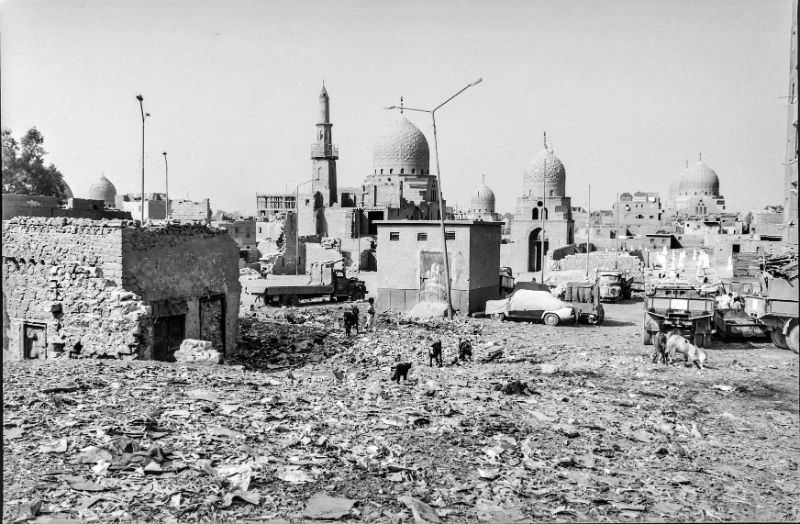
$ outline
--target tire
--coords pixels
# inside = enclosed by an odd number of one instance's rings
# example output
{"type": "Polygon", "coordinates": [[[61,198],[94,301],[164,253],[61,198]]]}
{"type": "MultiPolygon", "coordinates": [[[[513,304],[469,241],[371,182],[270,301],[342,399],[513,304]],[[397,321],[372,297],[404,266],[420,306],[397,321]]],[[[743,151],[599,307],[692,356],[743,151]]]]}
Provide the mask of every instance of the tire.
{"type": "Polygon", "coordinates": [[[703,345],[704,339],[704,335],[700,333],[695,333],[693,337],[693,344],[696,346],[701,348],[706,347],[703,345]]]}
{"type": "Polygon", "coordinates": [[[552,313],[549,313],[544,315],[543,320],[546,325],[551,326],[556,326],[558,325],[560,320],[558,316],[557,315],[552,313]]]}
{"type": "Polygon", "coordinates": [[[504,320],[505,320],[505,315],[502,313],[496,313],[491,315],[491,317],[494,321],[501,322],[504,320]]]}
{"type": "Polygon", "coordinates": [[[787,341],[785,336],[779,331],[780,328],[770,330],[770,336],[773,344],[777,347],[781,349],[788,349],[787,341]]]}
{"type": "Polygon", "coordinates": [[[598,325],[599,324],[603,323],[605,317],[604,314],[604,309],[601,304],[598,308],[597,321],[598,325]]]}
{"type": "Polygon", "coordinates": [[[798,353],[798,339],[800,336],[800,326],[796,322],[790,329],[786,340],[788,348],[794,352],[794,353],[798,353]]]}

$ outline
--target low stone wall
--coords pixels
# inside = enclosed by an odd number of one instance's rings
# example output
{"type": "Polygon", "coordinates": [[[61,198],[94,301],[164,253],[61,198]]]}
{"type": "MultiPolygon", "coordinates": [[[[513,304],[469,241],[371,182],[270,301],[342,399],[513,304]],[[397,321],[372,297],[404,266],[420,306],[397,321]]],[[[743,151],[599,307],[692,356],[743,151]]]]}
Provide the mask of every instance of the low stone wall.
{"type": "MultiPolygon", "coordinates": [[[[639,270],[640,258],[624,253],[617,254],[614,252],[596,251],[589,253],[588,259],[589,269],[614,269],[615,267],[620,270],[639,270]]],[[[587,262],[587,256],[584,252],[583,254],[568,255],[558,263],[561,270],[570,270],[585,269],[587,262]]]]}

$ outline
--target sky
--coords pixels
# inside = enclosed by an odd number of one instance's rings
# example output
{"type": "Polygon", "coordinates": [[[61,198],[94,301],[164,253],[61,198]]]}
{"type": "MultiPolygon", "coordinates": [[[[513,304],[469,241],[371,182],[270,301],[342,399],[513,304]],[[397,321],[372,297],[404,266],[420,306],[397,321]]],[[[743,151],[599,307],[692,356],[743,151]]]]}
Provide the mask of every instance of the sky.
{"type": "MultiPolygon", "coordinates": [[[[479,77],[484,79],[436,112],[443,193],[448,203],[466,207],[483,174],[497,197],[497,212],[514,211],[527,164],[541,149],[544,130],[567,171],[566,191],[575,205],[585,206],[590,183],[592,209],[609,209],[618,192],[666,191],[670,182],[678,178],[686,160],[696,161],[698,154],[718,175],[730,209],[753,210],[782,201],[788,104],[791,8],[790,0],[668,0],[390,1],[382,0],[292,1],[214,1],[4,0],[0,5],[0,122],[18,137],[34,125],[42,132],[49,156],[79,198],[102,173],[122,192],[138,191],[141,183],[141,116],[136,94],[143,94],[145,112],[145,191],[164,191],[164,151],[168,152],[170,197],[210,198],[212,208],[255,214],[256,192],[292,192],[312,175],[308,148],[314,140],[318,98],[323,79],[330,96],[334,143],[339,145],[339,186],[359,186],[372,169],[372,146],[395,115],[383,108],[404,98],[408,106],[432,108],[479,77]]],[[[430,115],[405,113],[426,134],[433,150],[430,115]]]]}

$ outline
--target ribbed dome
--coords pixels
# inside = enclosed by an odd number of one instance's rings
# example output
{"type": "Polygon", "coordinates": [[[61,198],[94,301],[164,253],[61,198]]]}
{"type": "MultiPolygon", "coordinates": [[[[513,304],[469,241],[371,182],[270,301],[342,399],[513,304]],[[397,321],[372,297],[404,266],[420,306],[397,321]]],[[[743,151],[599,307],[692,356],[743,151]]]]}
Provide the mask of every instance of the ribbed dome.
{"type": "Polygon", "coordinates": [[[65,198],[65,199],[69,199],[74,197],[73,193],[70,187],[65,180],[63,182],[65,198]]]}
{"type": "Polygon", "coordinates": [[[530,161],[528,168],[525,172],[523,178],[523,183],[524,191],[535,196],[541,196],[542,192],[543,180],[547,197],[552,196],[562,197],[565,193],[565,180],[566,176],[565,167],[558,157],[553,154],[553,149],[549,146],[540,151],[534,159],[530,161]]]}
{"type": "Polygon", "coordinates": [[[489,187],[485,185],[485,181],[482,181],[481,185],[475,191],[471,199],[470,208],[469,212],[474,213],[494,213],[495,207],[495,196],[493,192],[489,187]]]}
{"type": "Polygon", "coordinates": [[[429,148],[425,135],[404,116],[400,115],[376,142],[374,148],[373,161],[376,174],[429,174],[429,148]]]}
{"type": "Polygon", "coordinates": [[[719,196],[719,180],[717,174],[700,159],[698,162],[691,166],[684,173],[681,179],[678,190],[678,194],[690,196],[699,195],[706,195],[719,196]]]}
{"type": "Polygon", "coordinates": [[[103,175],[101,175],[100,179],[92,184],[88,192],[87,198],[93,200],[103,200],[106,206],[114,207],[117,193],[115,186],[103,175]]]}

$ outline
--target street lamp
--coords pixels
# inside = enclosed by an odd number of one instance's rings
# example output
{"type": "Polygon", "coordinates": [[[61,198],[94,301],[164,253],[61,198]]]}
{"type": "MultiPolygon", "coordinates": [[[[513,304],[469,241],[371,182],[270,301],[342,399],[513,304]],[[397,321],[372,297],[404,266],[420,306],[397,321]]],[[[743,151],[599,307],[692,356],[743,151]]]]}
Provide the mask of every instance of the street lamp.
{"type": "Polygon", "coordinates": [[[140,94],[135,97],[139,101],[142,123],[142,149],[141,166],[142,170],[141,183],[141,223],[144,227],[144,217],[145,195],[144,191],[145,187],[145,154],[144,150],[145,142],[145,119],[151,115],[143,111],[143,96],[140,94]]]}
{"type": "Polygon", "coordinates": [[[445,224],[445,212],[442,195],[437,133],[435,117],[435,112],[467,89],[481,83],[482,77],[470,83],[443,102],[431,110],[392,105],[384,109],[391,110],[397,109],[423,112],[431,114],[433,127],[435,159],[436,159],[437,195],[439,202],[440,218],[440,222],[447,294],[447,314],[448,318],[452,318],[453,313],[452,308],[451,287],[449,261],[446,241],[445,224]]]}
{"type": "Polygon", "coordinates": [[[170,217],[169,210],[168,184],[168,170],[167,153],[166,151],[162,153],[164,157],[165,165],[165,186],[166,208],[166,219],[168,222],[170,217]]]}

